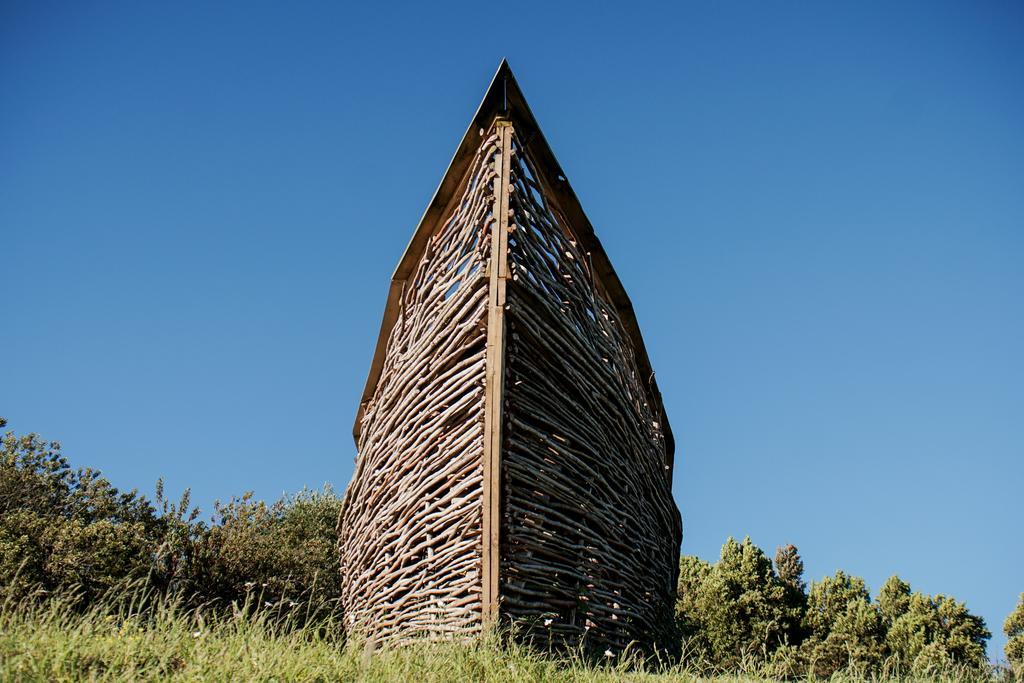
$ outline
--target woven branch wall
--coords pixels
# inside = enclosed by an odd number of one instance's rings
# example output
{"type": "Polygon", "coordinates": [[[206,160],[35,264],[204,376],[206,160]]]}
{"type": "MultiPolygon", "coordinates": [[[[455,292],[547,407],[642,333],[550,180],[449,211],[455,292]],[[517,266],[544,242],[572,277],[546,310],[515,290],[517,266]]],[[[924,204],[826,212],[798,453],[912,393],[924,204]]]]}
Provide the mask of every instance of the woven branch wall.
{"type": "Polygon", "coordinates": [[[415,632],[450,634],[478,632],[481,624],[481,554],[484,376],[488,283],[485,273],[489,259],[496,138],[493,134],[481,144],[465,194],[450,217],[430,239],[430,243],[402,297],[398,320],[390,332],[384,366],[374,396],[362,415],[356,470],[345,496],[339,527],[342,568],[342,599],[350,624],[365,628],[377,640],[415,632]]]}
{"type": "Polygon", "coordinates": [[[504,63],[499,71],[504,107],[494,106],[493,85],[394,277],[381,337],[356,426],[358,457],[339,521],[343,603],[349,627],[378,642],[421,637],[473,636],[490,624],[515,624],[520,635],[539,644],[620,652],[631,643],[647,651],[669,647],[681,528],[678,512],[671,496],[672,444],[661,401],[627,299],[504,63]]]}
{"type": "MultiPolygon", "coordinates": [[[[639,377],[634,351],[613,308],[604,300],[587,266],[588,258],[538,181],[535,165],[517,140],[513,152],[512,193],[515,221],[509,251],[514,281],[509,287],[504,467],[507,528],[502,563],[502,599],[507,615],[527,620],[544,615],[540,625],[568,636],[586,636],[602,648],[620,649],[629,641],[647,642],[668,636],[660,630],[671,622],[679,550],[678,513],[671,496],[671,476],[659,412],[645,387],[647,377],[639,377]]],[[[545,628],[533,631],[546,639],[545,628]]]]}

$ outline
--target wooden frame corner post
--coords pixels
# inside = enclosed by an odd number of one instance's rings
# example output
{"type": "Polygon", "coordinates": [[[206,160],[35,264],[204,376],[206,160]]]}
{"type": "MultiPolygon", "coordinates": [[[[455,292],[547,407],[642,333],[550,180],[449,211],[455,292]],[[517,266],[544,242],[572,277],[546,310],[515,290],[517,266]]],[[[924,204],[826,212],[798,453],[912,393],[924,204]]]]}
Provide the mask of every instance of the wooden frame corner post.
{"type": "Polygon", "coordinates": [[[510,176],[513,128],[510,121],[499,118],[496,122],[500,135],[500,171],[495,181],[494,218],[491,241],[490,275],[488,300],[484,427],[482,519],[482,621],[485,629],[493,627],[498,621],[499,596],[501,509],[501,460],[503,419],[505,334],[504,316],[508,270],[509,196],[511,191],[510,176]]]}

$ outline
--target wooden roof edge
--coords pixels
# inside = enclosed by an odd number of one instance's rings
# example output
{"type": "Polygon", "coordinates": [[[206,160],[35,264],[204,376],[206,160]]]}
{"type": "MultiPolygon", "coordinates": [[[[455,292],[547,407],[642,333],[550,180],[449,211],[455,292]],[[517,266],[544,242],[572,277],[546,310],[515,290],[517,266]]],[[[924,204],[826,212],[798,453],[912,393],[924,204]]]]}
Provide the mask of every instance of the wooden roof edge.
{"type": "Polygon", "coordinates": [[[510,73],[507,60],[503,59],[491,81],[436,190],[424,212],[392,275],[387,300],[371,365],[360,400],[352,430],[354,440],[358,443],[362,420],[367,404],[372,397],[381,374],[389,336],[398,316],[401,296],[406,281],[413,272],[428,243],[432,229],[460,186],[475,152],[480,128],[488,129],[495,112],[504,108],[504,75],[510,73]]]}
{"type": "Polygon", "coordinates": [[[392,276],[387,302],[372,361],[353,427],[353,435],[358,445],[360,426],[366,405],[372,397],[381,373],[391,330],[397,319],[401,296],[406,280],[412,273],[428,242],[432,230],[460,186],[476,150],[480,128],[487,130],[495,117],[504,116],[511,118],[519,136],[539,165],[541,172],[548,176],[545,180],[571,224],[585,251],[590,253],[593,267],[620,319],[634,348],[639,371],[649,383],[651,396],[661,413],[667,451],[671,461],[675,448],[674,438],[662,399],[631,302],[609,259],[567,178],[543,135],[507,62],[503,58],[440,183],[425,211],[392,276]]]}

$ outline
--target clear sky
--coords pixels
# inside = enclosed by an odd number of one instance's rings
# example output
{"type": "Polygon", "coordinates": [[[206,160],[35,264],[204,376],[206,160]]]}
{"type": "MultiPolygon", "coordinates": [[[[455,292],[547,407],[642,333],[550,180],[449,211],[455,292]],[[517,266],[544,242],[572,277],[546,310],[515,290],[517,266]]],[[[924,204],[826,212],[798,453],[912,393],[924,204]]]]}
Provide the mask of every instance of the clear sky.
{"type": "Polygon", "coordinates": [[[799,545],[812,580],[841,568],[864,577],[873,591],[893,572],[921,590],[952,593],[985,617],[995,635],[989,655],[1001,656],[1001,625],[1024,585],[1024,8],[1018,1],[919,2],[585,3],[408,3],[3,3],[0,7],[0,408],[15,430],[61,439],[74,463],[99,467],[119,486],[150,493],[158,476],[176,493],[189,485],[201,505],[251,489],[262,498],[328,482],[343,490],[353,468],[352,423],[377,334],[390,275],[502,56],[507,58],[634,303],[678,442],[674,491],[684,519],[684,552],[713,559],[727,536],[748,536],[770,552],[787,541],[799,545]]]}

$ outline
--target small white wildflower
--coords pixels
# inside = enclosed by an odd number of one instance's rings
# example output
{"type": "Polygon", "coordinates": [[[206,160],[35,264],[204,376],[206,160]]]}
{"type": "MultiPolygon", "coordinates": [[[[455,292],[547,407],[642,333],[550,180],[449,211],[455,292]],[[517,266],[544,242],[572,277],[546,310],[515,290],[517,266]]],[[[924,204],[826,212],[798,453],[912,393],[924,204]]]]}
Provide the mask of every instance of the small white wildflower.
{"type": "Polygon", "coordinates": [[[610,649],[606,649],[608,650],[605,650],[604,655],[606,658],[611,658],[615,655],[613,653],[610,649]]]}
{"type": "Polygon", "coordinates": [[[198,638],[202,635],[201,631],[197,631],[199,630],[192,632],[192,634],[191,634],[193,638],[198,638]]]}
{"type": "Polygon", "coordinates": [[[251,588],[255,586],[255,582],[251,581],[248,581],[244,584],[247,589],[251,588]]]}
{"type": "Polygon", "coordinates": [[[549,618],[548,618],[544,620],[544,626],[549,626],[552,624],[553,620],[549,618]]]}
{"type": "Polygon", "coordinates": [[[290,601],[288,606],[293,608],[297,606],[299,604],[293,601],[290,601]]]}
{"type": "Polygon", "coordinates": [[[264,582],[260,585],[263,587],[267,587],[268,585],[268,583],[266,582],[264,582]]]}
{"type": "Polygon", "coordinates": [[[268,601],[265,601],[264,604],[267,607],[272,607],[273,605],[273,603],[268,601]]]}

